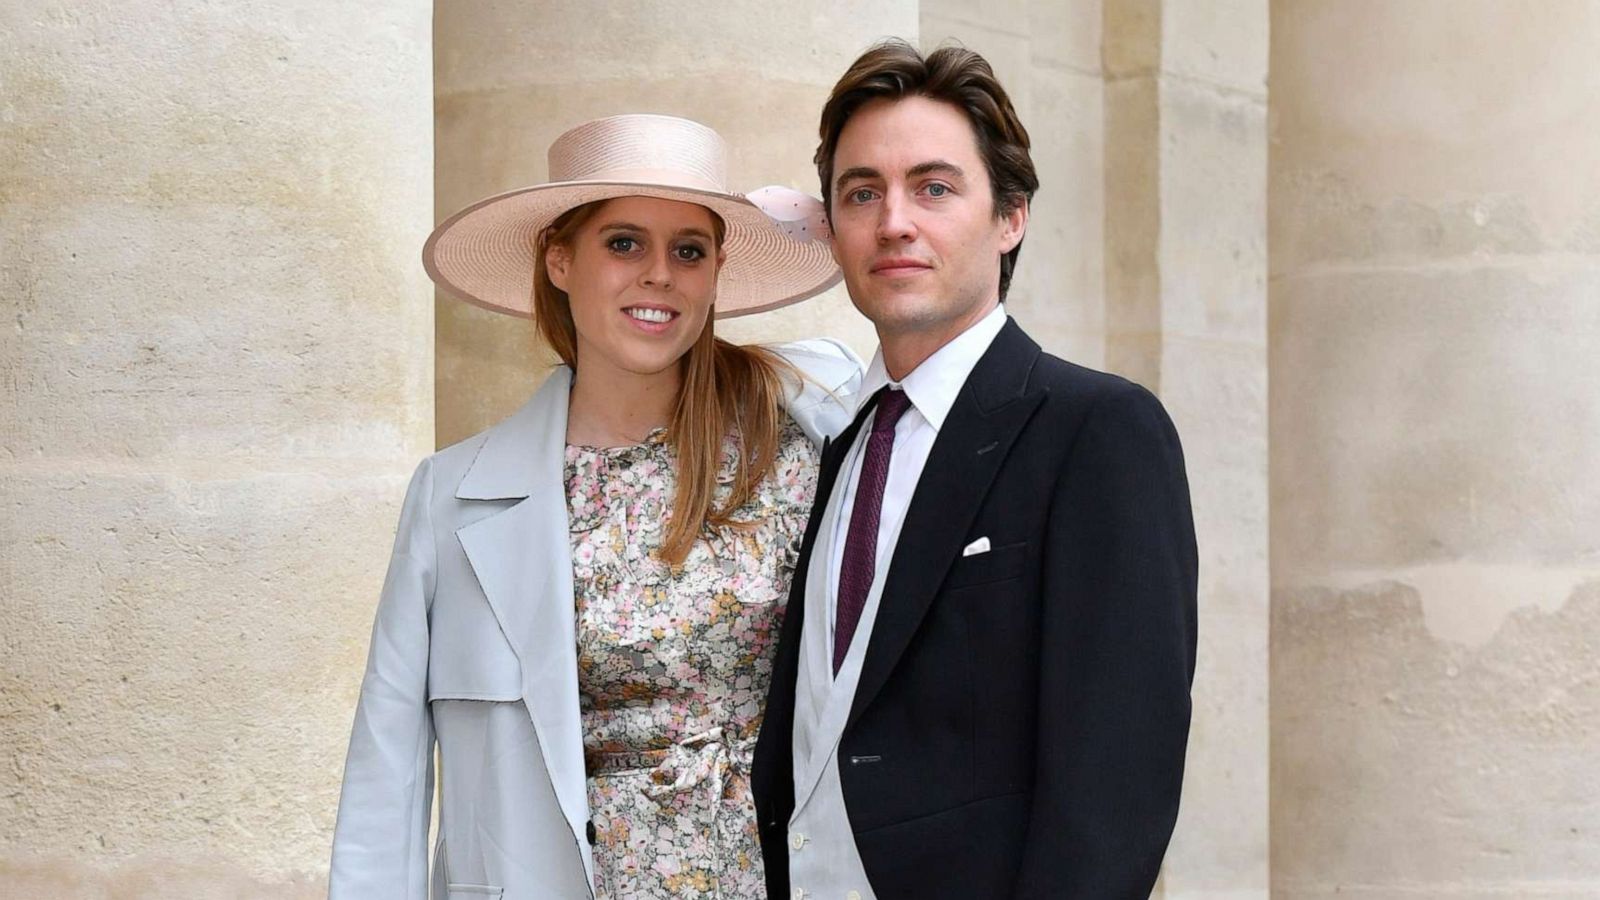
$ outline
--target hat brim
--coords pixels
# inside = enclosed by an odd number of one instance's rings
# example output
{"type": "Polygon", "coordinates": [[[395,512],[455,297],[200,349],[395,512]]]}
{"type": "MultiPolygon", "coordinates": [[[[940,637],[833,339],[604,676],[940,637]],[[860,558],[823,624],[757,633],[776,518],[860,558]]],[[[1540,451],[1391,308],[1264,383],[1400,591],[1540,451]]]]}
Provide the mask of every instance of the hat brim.
{"type": "Polygon", "coordinates": [[[699,204],[721,217],[727,228],[723,249],[727,260],[719,274],[715,316],[720,319],[753,314],[797,303],[833,287],[842,277],[823,235],[802,241],[790,236],[755,205],[738,195],[673,186],[624,182],[578,181],[543,184],[492,196],[468,206],[441,223],[428,238],[422,252],[424,268],[438,286],[459,299],[501,313],[531,318],[535,238],[563,213],[585,203],[628,196],[642,196],[699,204]]]}

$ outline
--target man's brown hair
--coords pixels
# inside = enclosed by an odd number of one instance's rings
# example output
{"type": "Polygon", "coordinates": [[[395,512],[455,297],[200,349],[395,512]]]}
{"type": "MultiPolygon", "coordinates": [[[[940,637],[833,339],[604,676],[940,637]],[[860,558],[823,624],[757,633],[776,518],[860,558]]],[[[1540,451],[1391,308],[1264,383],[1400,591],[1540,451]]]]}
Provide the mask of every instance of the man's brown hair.
{"type": "MultiPolygon", "coordinates": [[[[980,54],[961,47],[943,46],[925,57],[915,48],[902,40],[888,40],[873,46],[858,58],[836,84],[821,114],[819,132],[821,141],[815,155],[825,206],[831,219],[834,157],[841,133],[850,117],[863,105],[877,99],[897,100],[916,95],[947,103],[964,112],[971,126],[991,184],[995,217],[1004,216],[1032,198],[1039,181],[1031,158],[1029,136],[988,62],[980,54]]],[[[1000,259],[999,299],[1005,299],[1021,247],[1020,243],[1000,259]]]]}

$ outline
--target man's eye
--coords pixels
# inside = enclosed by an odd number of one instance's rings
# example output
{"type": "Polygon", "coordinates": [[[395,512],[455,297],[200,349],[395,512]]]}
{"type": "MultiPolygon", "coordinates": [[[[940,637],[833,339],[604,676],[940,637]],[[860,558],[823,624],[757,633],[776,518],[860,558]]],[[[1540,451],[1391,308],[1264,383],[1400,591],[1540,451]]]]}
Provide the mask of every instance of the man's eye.
{"type": "Polygon", "coordinates": [[[949,191],[948,186],[938,183],[931,183],[926,189],[929,196],[936,197],[941,197],[946,195],[949,191]]]}
{"type": "Polygon", "coordinates": [[[851,201],[857,203],[862,203],[869,202],[873,197],[873,193],[871,190],[862,188],[851,192],[850,197],[851,201]]]}

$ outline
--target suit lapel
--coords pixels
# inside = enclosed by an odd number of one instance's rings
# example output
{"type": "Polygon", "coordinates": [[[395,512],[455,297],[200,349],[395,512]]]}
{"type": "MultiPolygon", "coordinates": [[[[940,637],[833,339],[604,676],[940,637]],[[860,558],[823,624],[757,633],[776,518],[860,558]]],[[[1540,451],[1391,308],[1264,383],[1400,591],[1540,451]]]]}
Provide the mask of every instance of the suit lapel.
{"type": "Polygon", "coordinates": [[[970,525],[1016,438],[1045,397],[1042,390],[1025,393],[1027,378],[1041,349],[1010,320],[971,372],[935,441],[914,492],[889,567],[846,727],[851,727],[882,688],[926,614],[951,565],[959,555],[970,525]]]}
{"type": "Polygon", "coordinates": [[[577,672],[571,554],[563,471],[570,370],[558,368],[520,411],[491,431],[455,494],[465,500],[520,500],[515,504],[457,530],[457,536],[502,631],[521,664],[523,696],[562,810],[577,837],[582,837],[587,817],[577,672]]]}

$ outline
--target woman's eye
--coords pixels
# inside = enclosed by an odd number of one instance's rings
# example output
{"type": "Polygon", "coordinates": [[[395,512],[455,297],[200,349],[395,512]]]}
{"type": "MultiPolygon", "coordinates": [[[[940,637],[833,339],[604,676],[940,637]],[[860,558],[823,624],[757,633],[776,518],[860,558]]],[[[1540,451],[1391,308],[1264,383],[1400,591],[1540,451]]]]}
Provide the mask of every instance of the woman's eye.
{"type": "Polygon", "coordinates": [[[697,261],[706,257],[706,252],[700,247],[696,245],[682,245],[675,250],[676,254],[681,261],[697,261]]]}
{"type": "Polygon", "coordinates": [[[612,238],[608,242],[608,247],[615,252],[625,254],[631,253],[638,248],[638,242],[633,238],[620,236],[612,238]]]}

